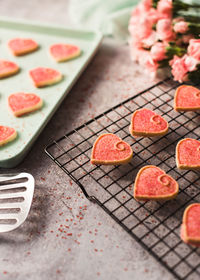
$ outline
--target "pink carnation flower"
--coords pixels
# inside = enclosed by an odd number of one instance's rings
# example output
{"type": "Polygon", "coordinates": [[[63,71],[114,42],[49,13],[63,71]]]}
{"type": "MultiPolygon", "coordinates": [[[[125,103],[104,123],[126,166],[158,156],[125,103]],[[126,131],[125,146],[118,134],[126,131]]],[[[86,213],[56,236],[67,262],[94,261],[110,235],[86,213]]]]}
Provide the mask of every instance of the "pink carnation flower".
{"type": "Polygon", "coordinates": [[[165,44],[161,42],[156,42],[158,43],[155,43],[152,47],[150,51],[151,56],[154,61],[160,61],[166,58],[165,51],[166,53],[166,48],[165,44]]]}
{"type": "Polygon", "coordinates": [[[172,0],[160,0],[158,3],[157,8],[158,12],[160,15],[160,17],[161,19],[166,18],[171,18],[172,16],[172,10],[173,6],[172,4],[172,0]]]}
{"type": "Polygon", "coordinates": [[[158,15],[156,10],[152,8],[151,7],[148,11],[143,9],[145,8],[140,4],[133,10],[131,18],[129,23],[129,27],[128,28],[131,35],[131,40],[135,42],[135,44],[140,47],[138,48],[145,47],[151,47],[156,41],[157,40],[156,33],[152,28],[154,23],[156,23],[158,19],[158,15]]]}
{"type": "Polygon", "coordinates": [[[140,5],[141,5],[144,10],[147,11],[151,9],[152,5],[152,0],[143,0],[140,5]]]}
{"type": "Polygon", "coordinates": [[[200,39],[191,39],[189,42],[188,50],[188,54],[193,57],[199,61],[200,61],[200,39]]]}
{"type": "Polygon", "coordinates": [[[197,60],[192,57],[191,57],[187,55],[182,56],[184,57],[179,57],[175,55],[173,59],[170,62],[170,64],[172,68],[172,73],[174,77],[174,80],[181,82],[185,81],[187,77],[188,72],[190,72],[196,70],[196,66],[198,62],[197,60]]]}
{"type": "Polygon", "coordinates": [[[153,30],[150,35],[142,40],[142,45],[144,48],[148,48],[155,44],[155,43],[157,39],[156,34],[157,33],[153,30]]]}
{"type": "Polygon", "coordinates": [[[187,35],[183,35],[182,38],[183,43],[188,44],[191,39],[194,39],[194,36],[191,34],[185,34],[187,35]]]}
{"type": "Polygon", "coordinates": [[[190,72],[194,71],[198,68],[196,67],[199,62],[195,58],[191,56],[186,55],[184,56],[185,58],[185,64],[189,72],[190,72]]]}
{"type": "Polygon", "coordinates": [[[133,39],[131,39],[129,43],[130,47],[130,52],[131,60],[136,61],[138,61],[141,54],[142,49],[143,50],[137,42],[133,39]]]}
{"type": "Polygon", "coordinates": [[[159,66],[158,63],[150,58],[146,61],[145,66],[148,73],[148,75],[150,71],[150,76],[153,78],[157,77],[156,76],[157,71],[159,66]]]}
{"type": "Polygon", "coordinates": [[[133,38],[137,37],[139,41],[140,40],[144,38],[149,36],[151,32],[152,28],[152,24],[151,23],[145,13],[143,16],[140,9],[139,6],[133,10],[131,18],[129,23],[129,27],[128,28],[131,35],[133,38]]]}
{"type": "Polygon", "coordinates": [[[143,50],[142,52],[141,50],[138,60],[140,65],[142,65],[147,73],[153,78],[155,78],[157,71],[159,66],[157,62],[153,60],[151,56],[149,51],[143,50]]]}
{"type": "Polygon", "coordinates": [[[172,71],[171,71],[174,77],[175,82],[176,81],[183,82],[184,78],[187,74],[187,68],[184,62],[184,59],[177,56],[174,56],[173,60],[170,61],[170,64],[172,68],[172,71]]]}
{"type": "Polygon", "coordinates": [[[137,27],[137,31],[135,32],[139,35],[140,35],[141,38],[146,38],[151,34],[152,30],[152,24],[148,17],[144,17],[144,18],[140,20],[140,24],[137,27]]]}
{"type": "Polygon", "coordinates": [[[159,39],[163,41],[168,42],[175,39],[175,34],[173,33],[172,26],[172,21],[169,19],[162,19],[158,21],[157,24],[156,28],[157,32],[158,39],[159,39]]]}
{"type": "Polygon", "coordinates": [[[141,10],[139,6],[136,6],[132,11],[130,20],[129,24],[137,23],[138,19],[139,17],[140,19],[141,14],[141,10]]]}
{"type": "MultiPolygon", "coordinates": [[[[158,13],[156,9],[152,8],[152,0],[144,0],[139,3],[140,4],[135,7],[132,12],[128,28],[131,35],[132,44],[133,46],[133,40],[136,45],[137,45],[136,48],[148,47],[150,47],[155,43],[157,39],[155,31],[152,29],[154,24],[156,24],[158,20],[158,13]]],[[[132,50],[136,47],[132,48],[131,53],[133,52],[132,50]]]]}
{"type": "Polygon", "coordinates": [[[187,32],[188,30],[188,23],[184,21],[179,21],[181,22],[177,22],[174,26],[174,30],[176,33],[180,33],[183,34],[187,32]]]}
{"type": "Polygon", "coordinates": [[[156,23],[157,23],[157,22],[159,19],[159,15],[157,10],[153,8],[152,8],[148,11],[147,15],[148,19],[151,23],[152,25],[156,23]]]}
{"type": "Polygon", "coordinates": [[[184,21],[184,18],[182,17],[177,17],[173,19],[173,22],[174,24],[178,22],[184,21]]]}
{"type": "Polygon", "coordinates": [[[131,59],[134,61],[139,62],[139,64],[143,66],[144,68],[148,73],[149,75],[150,73],[153,79],[156,75],[156,72],[159,66],[157,62],[152,59],[149,51],[143,49],[136,46],[135,46],[133,41],[130,42],[131,55],[131,59]]]}
{"type": "Polygon", "coordinates": [[[192,39],[194,39],[194,36],[191,34],[186,34],[184,35],[180,36],[182,37],[177,37],[176,41],[175,41],[177,46],[181,46],[182,47],[183,42],[185,44],[189,44],[189,41],[192,39]]]}

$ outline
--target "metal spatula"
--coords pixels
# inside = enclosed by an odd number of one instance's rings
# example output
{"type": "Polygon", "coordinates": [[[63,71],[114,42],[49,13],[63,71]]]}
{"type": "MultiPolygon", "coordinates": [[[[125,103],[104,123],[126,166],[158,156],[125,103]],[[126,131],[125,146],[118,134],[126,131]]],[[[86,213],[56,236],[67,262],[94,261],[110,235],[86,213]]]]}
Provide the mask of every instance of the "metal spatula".
{"type": "Polygon", "coordinates": [[[0,175],[0,232],[7,232],[15,229],[23,223],[27,217],[31,206],[34,190],[35,181],[32,175],[25,173],[20,173],[18,174],[12,174],[0,175]]]}

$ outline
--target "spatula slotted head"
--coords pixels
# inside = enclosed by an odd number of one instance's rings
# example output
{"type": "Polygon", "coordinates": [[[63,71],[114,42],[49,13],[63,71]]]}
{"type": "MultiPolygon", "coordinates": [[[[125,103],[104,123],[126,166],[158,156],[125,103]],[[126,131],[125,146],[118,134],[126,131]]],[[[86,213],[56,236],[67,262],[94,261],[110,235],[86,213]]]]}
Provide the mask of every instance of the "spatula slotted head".
{"type": "Polygon", "coordinates": [[[0,175],[0,232],[7,232],[15,229],[21,225],[26,219],[28,215],[31,205],[33,197],[34,189],[35,182],[33,176],[27,173],[22,173],[15,175],[0,175]]]}

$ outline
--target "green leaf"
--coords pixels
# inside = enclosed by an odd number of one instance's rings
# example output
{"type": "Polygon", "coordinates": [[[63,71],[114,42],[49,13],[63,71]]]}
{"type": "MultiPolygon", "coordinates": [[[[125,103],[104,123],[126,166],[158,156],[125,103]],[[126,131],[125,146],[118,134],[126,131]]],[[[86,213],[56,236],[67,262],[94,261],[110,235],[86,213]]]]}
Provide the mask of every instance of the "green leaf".
{"type": "Polygon", "coordinates": [[[155,8],[157,8],[157,3],[158,5],[159,0],[153,0],[152,3],[153,8],[157,9],[155,8]]]}
{"type": "Polygon", "coordinates": [[[175,11],[182,10],[186,11],[192,8],[193,9],[200,8],[200,4],[191,4],[184,2],[180,0],[174,0],[172,1],[173,3],[173,10],[175,11]]]}

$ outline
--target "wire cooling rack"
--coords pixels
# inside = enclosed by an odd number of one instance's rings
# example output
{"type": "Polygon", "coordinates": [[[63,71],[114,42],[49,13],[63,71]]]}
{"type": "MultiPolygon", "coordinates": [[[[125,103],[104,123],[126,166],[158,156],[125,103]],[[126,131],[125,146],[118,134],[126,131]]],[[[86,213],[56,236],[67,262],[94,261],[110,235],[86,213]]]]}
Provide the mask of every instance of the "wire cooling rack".
{"type": "Polygon", "coordinates": [[[100,206],[126,231],[134,238],[178,279],[200,279],[200,249],[194,248],[181,241],[180,236],[180,225],[185,207],[191,203],[196,202],[200,202],[200,188],[199,173],[196,171],[181,171],[176,168],[175,159],[175,148],[178,141],[183,138],[188,137],[198,139],[200,134],[200,115],[195,112],[178,113],[173,110],[173,98],[177,84],[169,79],[163,81],[110,109],[50,144],[45,150],[52,160],[79,185],[86,197],[100,206]],[[161,168],[178,181],[180,188],[180,192],[175,200],[164,202],[157,202],[153,201],[145,202],[137,202],[133,197],[133,186],[135,177],[140,168],[149,164],[155,165],[161,168]],[[101,133],[114,133],[130,144],[134,152],[133,160],[128,164],[120,166],[95,166],[90,163],[90,156],[93,143],[101,133]],[[133,138],[129,133],[129,127],[132,113],[137,109],[143,107],[148,108],[163,116],[169,123],[170,128],[168,134],[159,138],[142,138],[144,137],[133,138]]]}

